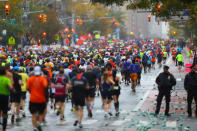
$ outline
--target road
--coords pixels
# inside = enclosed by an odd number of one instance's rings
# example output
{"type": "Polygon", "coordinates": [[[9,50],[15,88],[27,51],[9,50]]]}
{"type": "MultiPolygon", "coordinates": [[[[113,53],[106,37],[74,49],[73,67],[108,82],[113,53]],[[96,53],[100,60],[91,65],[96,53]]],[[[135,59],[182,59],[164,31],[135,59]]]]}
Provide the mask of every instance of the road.
{"type": "MultiPolygon", "coordinates": [[[[148,130],[153,131],[168,130],[166,131],[176,130],[180,129],[180,125],[183,125],[183,129],[187,130],[187,128],[191,131],[197,131],[197,118],[192,118],[188,119],[186,113],[186,95],[183,89],[183,81],[185,73],[184,71],[178,72],[177,69],[169,57],[166,64],[170,66],[170,70],[175,76],[177,80],[177,85],[175,89],[172,93],[171,111],[172,117],[167,118],[161,113],[159,117],[155,118],[153,114],[155,107],[155,102],[157,94],[157,88],[155,82],[155,78],[163,69],[156,66],[156,69],[146,74],[142,73],[142,77],[141,86],[136,87],[136,93],[133,93],[130,88],[130,86],[126,86],[123,82],[121,85],[120,106],[120,116],[118,117],[104,118],[104,112],[101,106],[102,105],[100,96],[97,96],[95,100],[95,106],[93,110],[93,118],[88,118],[86,108],[84,112],[84,118],[82,123],[83,125],[83,129],[79,129],[78,127],[73,127],[73,123],[75,119],[73,112],[70,111],[71,107],[70,102],[66,103],[65,116],[66,122],[61,126],[59,122],[59,117],[56,116],[55,112],[48,107],[49,110],[46,117],[47,125],[43,127],[43,131],[64,131],[62,130],[71,131],[137,131],[144,131],[148,130]]],[[[26,107],[26,113],[27,117],[20,122],[20,126],[10,126],[10,116],[9,118],[8,127],[8,131],[29,131],[33,130],[31,120],[31,115],[28,110],[28,106],[27,106],[26,107]]],[[[115,113],[114,108],[112,103],[112,109],[114,115],[115,113]]],[[[165,104],[162,104],[162,111],[165,104]]],[[[29,104],[27,99],[27,105],[29,104]]]]}

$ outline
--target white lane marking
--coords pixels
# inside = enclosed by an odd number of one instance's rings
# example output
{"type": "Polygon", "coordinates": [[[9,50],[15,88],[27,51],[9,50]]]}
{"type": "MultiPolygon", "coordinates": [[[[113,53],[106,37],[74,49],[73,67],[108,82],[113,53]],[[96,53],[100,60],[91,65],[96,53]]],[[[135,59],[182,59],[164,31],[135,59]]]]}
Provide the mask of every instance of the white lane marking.
{"type": "Polygon", "coordinates": [[[177,126],[177,122],[175,121],[167,121],[166,123],[166,127],[172,128],[176,128],[177,126]]]}
{"type": "Polygon", "coordinates": [[[96,110],[96,113],[103,113],[105,111],[103,110],[98,110],[100,109],[96,110]]]}
{"type": "Polygon", "coordinates": [[[181,81],[181,78],[176,78],[176,81],[181,81]]]}
{"type": "MultiPolygon", "coordinates": [[[[146,92],[143,98],[144,99],[140,101],[134,109],[133,111],[138,111],[140,109],[147,98],[149,94],[154,87],[153,85],[151,88],[151,89],[146,92]]],[[[163,69],[160,69],[156,75],[155,78],[156,80],[156,78],[163,69]]],[[[166,61],[166,65],[170,62],[171,58],[172,57],[168,58],[167,63],[166,61]]]]}
{"type": "Polygon", "coordinates": [[[139,123],[145,126],[149,125],[150,123],[147,121],[140,121],[139,123]]]}
{"type": "Polygon", "coordinates": [[[118,121],[114,121],[111,125],[116,126],[120,126],[127,121],[123,120],[125,121],[121,120],[116,120],[118,121]]]}
{"type": "Polygon", "coordinates": [[[123,110],[119,112],[122,114],[127,114],[129,112],[125,110],[123,110]]]}
{"type": "Polygon", "coordinates": [[[98,120],[87,120],[83,122],[83,124],[88,125],[96,123],[98,120]]]}
{"type": "Polygon", "coordinates": [[[133,111],[138,111],[138,109],[140,109],[143,104],[145,100],[148,96],[151,90],[148,90],[145,94],[143,98],[144,99],[140,101],[134,109],[133,111]]]}

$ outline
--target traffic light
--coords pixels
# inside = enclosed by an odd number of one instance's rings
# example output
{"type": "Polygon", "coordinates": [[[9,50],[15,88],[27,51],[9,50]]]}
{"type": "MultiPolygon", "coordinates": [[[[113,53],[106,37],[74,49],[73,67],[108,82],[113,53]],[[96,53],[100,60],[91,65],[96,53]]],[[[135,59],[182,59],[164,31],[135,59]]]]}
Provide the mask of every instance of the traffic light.
{"type": "Polygon", "coordinates": [[[160,11],[161,7],[161,5],[159,3],[157,6],[157,10],[160,11]]]}
{"type": "Polygon", "coordinates": [[[83,20],[81,18],[79,24],[82,25],[83,24],[83,20]]]}
{"type": "Polygon", "coordinates": [[[77,24],[83,25],[81,24],[83,24],[83,20],[79,18],[76,19],[77,24]]]}
{"type": "Polygon", "coordinates": [[[9,15],[10,7],[10,5],[9,4],[5,4],[4,7],[6,16],[7,15],[9,15]]]}
{"type": "Polygon", "coordinates": [[[117,22],[115,22],[115,26],[119,26],[119,23],[117,22]]]}
{"type": "Polygon", "coordinates": [[[46,23],[47,21],[47,15],[44,14],[43,17],[43,23],[46,23]]]}
{"type": "Polygon", "coordinates": [[[73,34],[75,32],[74,28],[72,28],[71,31],[73,34]]]}
{"type": "Polygon", "coordinates": [[[147,16],[148,18],[149,23],[151,20],[151,14],[147,14],[149,15],[147,16]]]}
{"type": "Polygon", "coordinates": [[[65,28],[65,32],[68,33],[69,31],[69,29],[67,28],[65,28]]]}
{"type": "Polygon", "coordinates": [[[39,14],[38,17],[40,22],[44,21],[43,20],[43,14],[39,14]]]}
{"type": "Polygon", "coordinates": [[[78,17],[76,20],[77,23],[80,23],[80,19],[78,17]]]}
{"type": "Polygon", "coordinates": [[[45,32],[44,31],[42,35],[45,37],[47,36],[47,33],[45,32]]]}
{"type": "Polygon", "coordinates": [[[41,42],[40,38],[38,41],[39,45],[41,42]]]}

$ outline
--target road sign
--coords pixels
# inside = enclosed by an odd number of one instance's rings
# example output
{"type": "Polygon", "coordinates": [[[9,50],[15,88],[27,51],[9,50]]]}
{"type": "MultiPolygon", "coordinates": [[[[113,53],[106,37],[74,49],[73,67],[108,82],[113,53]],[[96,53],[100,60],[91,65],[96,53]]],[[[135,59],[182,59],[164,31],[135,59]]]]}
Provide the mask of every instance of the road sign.
{"type": "Polygon", "coordinates": [[[8,24],[15,25],[17,24],[17,21],[10,21],[10,23],[8,24]]]}
{"type": "Polygon", "coordinates": [[[58,34],[55,35],[55,40],[57,40],[57,42],[60,38],[58,34]]]}
{"type": "Polygon", "coordinates": [[[12,35],[8,40],[8,44],[11,45],[15,45],[15,39],[12,35]]]}

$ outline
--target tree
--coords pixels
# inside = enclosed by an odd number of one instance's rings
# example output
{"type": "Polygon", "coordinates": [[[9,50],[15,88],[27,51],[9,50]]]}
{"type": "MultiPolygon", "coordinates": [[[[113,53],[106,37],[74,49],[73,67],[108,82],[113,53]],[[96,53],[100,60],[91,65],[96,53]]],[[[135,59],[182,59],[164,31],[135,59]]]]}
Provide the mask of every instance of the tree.
{"type": "Polygon", "coordinates": [[[42,43],[45,44],[52,44],[50,43],[55,42],[55,37],[54,37],[56,33],[57,33],[62,29],[62,25],[60,23],[58,19],[58,17],[55,11],[50,9],[46,8],[43,14],[45,14],[47,17],[47,21],[48,22],[44,23],[40,21],[39,22],[38,14],[35,14],[31,16],[31,19],[33,19],[32,26],[31,24],[30,32],[33,38],[35,38],[37,40],[42,40],[42,43]],[[46,32],[46,35],[43,35],[43,32],[46,32]]]}
{"type": "MultiPolygon", "coordinates": [[[[76,25],[76,31],[79,35],[91,33],[95,31],[101,31],[101,35],[105,35],[106,37],[109,33],[110,34],[114,33],[116,28],[113,22],[113,18],[115,18],[120,26],[119,26],[121,29],[123,24],[124,26],[124,20],[123,22],[124,17],[123,13],[119,11],[113,11],[101,4],[94,4],[88,3],[82,0],[79,0],[74,2],[71,0],[66,0],[67,2],[67,12],[72,18],[72,13],[75,13],[76,18],[74,19],[76,20],[78,18],[82,19],[83,23],[84,24],[79,24],[75,23],[76,25]]],[[[72,26],[68,24],[68,28],[70,26],[72,26]]]]}
{"type": "Polygon", "coordinates": [[[185,34],[189,35],[188,34],[188,30],[191,29],[190,34],[192,33],[194,37],[194,41],[197,45],[197,29],[193,27],[195,27],[197,23],[197,1],[195,0],[131,0],[133,1],[127,0],[91,0],[92,3],[101,3],[107,5],[111,5],[115,4],[120,6],[126,3],[127,5],[127,9],[147,9],[151,11],[153,15],[164,18],[167,22],[169,20],[171,16],[180,16],[180,11],[188,10],[189,12],[189,14],[190,20],[187,21],[186,26],[184,29],[185,34]]]}
{"type": "MultiPolygon", "coordinates": [[[[0,41],[2,43],[5,45],[7,45],[8,41],[8,38],[11,36],[15,37],[16,41],[16,44],[19,44],[20,42],[20,37],[24,34],[25,30],[23,23],[21,19],[23,12],[22,8],[23,4],[23,0],[10,0],[7,2],[0,2],[0,32],[5,29],[7,32],[6,36],[1,36],[3,37],[2,41],[0,41]],[[9,15],[6,15],[4,9],[4,7],[5,3],[9,4],[10,8],[9,11],[9,15]]],[[[0,36],[2,35],[1,33],[0,36]]]]}

